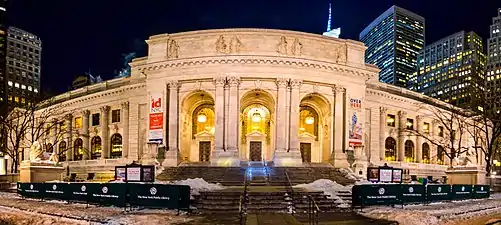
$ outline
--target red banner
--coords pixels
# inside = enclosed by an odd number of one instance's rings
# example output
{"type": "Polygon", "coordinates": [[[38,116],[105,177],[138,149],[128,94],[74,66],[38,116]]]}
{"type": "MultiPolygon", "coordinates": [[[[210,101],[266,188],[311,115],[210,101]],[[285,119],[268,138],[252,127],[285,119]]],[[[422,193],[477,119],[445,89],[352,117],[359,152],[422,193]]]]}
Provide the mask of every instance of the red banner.
{"type": "Polygon", "coordinates": [[[163,129],[163,113],[151,113],[149,117],[149,130],[163,129]]]}

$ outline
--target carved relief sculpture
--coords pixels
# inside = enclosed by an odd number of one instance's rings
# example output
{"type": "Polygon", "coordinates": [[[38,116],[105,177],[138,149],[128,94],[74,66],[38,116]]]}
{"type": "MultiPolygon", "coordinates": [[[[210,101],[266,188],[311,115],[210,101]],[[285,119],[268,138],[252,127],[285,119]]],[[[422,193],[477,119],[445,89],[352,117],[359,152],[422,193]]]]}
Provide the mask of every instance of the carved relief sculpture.
{"type": "Polygon", "coordinates": [[[214,78],[214,83],[216,87],[224,87],[226,83],[226,78],[224,77],[216,77],[218,78],[214,78]]]}
{"type": "Polygon", "coordinates": [[[277,51],[278,53],[286,55],[287,53],[287,41],[285,36],[282,36],[280,41],[278,45],[277,46],[277,51]]]}
{"type": "Polygon", "coordinates": [[[295,39],[292,45],[291,50],[292,55],[296,55],[298,56],[302,54],[302,50],[303,46],[300,42],[298,38],[295,38],[295,39]]]}
{"type": "Polygon", "coordinates": [[[238,37],[235,36],[231,39],[229,49],[229,53],[239,53],[241,49],[243,46],[242,42],[240,41],[238,37]]]}
{"type": "Polygon", "coordinates": [[[171,39],[170,39],[168,43],[168,51],[167,58],[170,59],[177,59],[179,56],[179,46],[175,40],[171,39]]]}
{"type": "Polygon", "coordinates": [[[39,142],[35,140],[30,148],[30,161],[32,162],[39,161],[41,160],[43,155],[43,151],[39,142]]]}
{"type": "Polygon", "coordinates": [[[287,79],[283,78],[277,78],[276,83],[276,84],[278,88],[283,87],[284,89],[287,85],[287,79]]]}
{"type": "Polygon", "coordinates": [[[227,46],[225,42],[225,40],[223,36],[224,35],[220,35],[217,41],[216,42],[216,51],[220,53],[228,53],[226,52],[227,50],[227,46]]]}
{"type": "Polygon", "coordinates": [[[347,59],[346,60],[347,51],[346,46],[347,45],[343,44],[336,49],[335,60],[338,63],[345,63],[347,59]]]}
{"type": "Polygon", "coordinates": [[[254,82],[256,90],[257,89],[261,89],[262,83],[262,81],[261,80],[258,80],[254,81],[254,82]]]}

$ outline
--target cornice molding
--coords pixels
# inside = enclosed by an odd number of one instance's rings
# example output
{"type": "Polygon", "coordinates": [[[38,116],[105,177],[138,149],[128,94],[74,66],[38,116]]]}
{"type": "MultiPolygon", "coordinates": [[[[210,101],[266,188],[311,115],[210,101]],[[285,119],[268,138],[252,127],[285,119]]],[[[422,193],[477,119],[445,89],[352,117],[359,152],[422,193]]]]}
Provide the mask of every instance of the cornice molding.
{"type": "Polygon", "coordinates": [[[121,94],[125,92],[137,90],[142,88],[146,88],[146,83],[141,83],[143,84],[136,84],[117,88],[87,95],[85,96],[77,97],[77,98],[66,101],[59,104],[58,103],[59,107],[67,107],[76,104],[81,103],[86,101],[98,99],[103,97],[120,95],[121,94]]]}
{"type": "Polygon", "coordinates": [[[252,55],[244,56],[241,55],[237,56],[225,56],[221,57],[215,56],[205,57],[187,58],[176,60],[166,60],[158,62],[146,64],[147,65],[138,66],[138,71],[151,71],[169,68],[180,68],[190,66],[192,66],[222,64],[252,64],[275,65],[297,66],[306,68],[326,70],[330,72],[336,72],[347,73],[366,78],[369,78],[377,74],[372,68],[359,68],[341,64],[336,64],[331,62],[308,59],[303,59],[272,56],[250,56],[252,55]]]}

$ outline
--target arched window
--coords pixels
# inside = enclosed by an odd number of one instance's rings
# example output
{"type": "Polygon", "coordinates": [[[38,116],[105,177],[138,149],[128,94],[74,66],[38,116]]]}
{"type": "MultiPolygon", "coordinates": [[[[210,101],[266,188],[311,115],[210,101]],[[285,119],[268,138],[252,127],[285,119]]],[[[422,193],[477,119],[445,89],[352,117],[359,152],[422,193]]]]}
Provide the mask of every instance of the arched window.
{"type": "Polygon", "coordinates": [[[405,143],[405,154],[404,152],[405,157],[405,161],[408,162],[414,162],[414,145],[412,141],[411,140],[407,140],[405,143]]]}
{"type": "Polygon", "coordinates": [[[58,150],[59,161],[64,162],[62,161],[66,161],[66,155],[67,147],[67,143],[65,141],[61,141],[59,144],[59,152],[58,150]]]}
{"type": "Polygon", "coordinates": [[[121,158],[122,156],[122,137],[120,134],[116,133],[111,138],[111,154],[110,158],[121,158]]]}
{"type": "Polygon", "coordinates": [[[392,137],[388,137],[385,142],[385,160],[388,161],[395,161],[396,159],[396,141],[392,137]]]}
{"type": "Polygon", "coordinates": [[[53,152],[53,145],[50,143],[49,142],[46,146],[46,152],[51,153],[53,152]]]}
{"type": "Polygon", "coordinates": [[[443,147],[442,146],[438,146],[437,151],[437,164],[442,165],[444,165],[444,160],[445,152],[443,147]]]}
{"type": "Polygon", "coordinates": [[[75,161],[82,160],[83,158],[84,151],[83,146],[83,142],[81,138],[79,138],[75,140],[74,145],[73,152],[74,150],[74,159],[75,161]]]}
{"type": "Polygon", "coordinates": [[[102,142],[100,137],[98,136],[94,136],[91,141],[91,159],[98,159],[101,157],[102,151],[102,142]]]}
{"type": "Polygon", "coordinates": [[[430,148],[428,144],[429,143],[423,143],[422,146],[422,162],[424,163],[428,163],[426,164],[430,163],[430,148]]]}

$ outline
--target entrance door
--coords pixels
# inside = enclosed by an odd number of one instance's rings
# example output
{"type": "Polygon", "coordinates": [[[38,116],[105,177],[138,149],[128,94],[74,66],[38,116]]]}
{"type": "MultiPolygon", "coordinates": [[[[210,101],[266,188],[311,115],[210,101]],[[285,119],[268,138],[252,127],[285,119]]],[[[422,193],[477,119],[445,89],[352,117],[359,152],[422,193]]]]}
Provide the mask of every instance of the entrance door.
{"type": "Polygon", "coordinates": [[[210,141],[200,141],[199,144],[199,161],[202,162],[206,162],[210,161],[211,143],[210,141]]]}
{"type": "Polygon", "coordinates": [[[311,163],[311,143],[300,143],[300,150],[303,164],[304,163],[311,163]]]}
{"type": "Polygon", "coordinates": [[[262,155],[261,157],[262,151],[262,142],[258,141],[251,141],[250,144],[250,161],[262,161],[262,155]]]}

